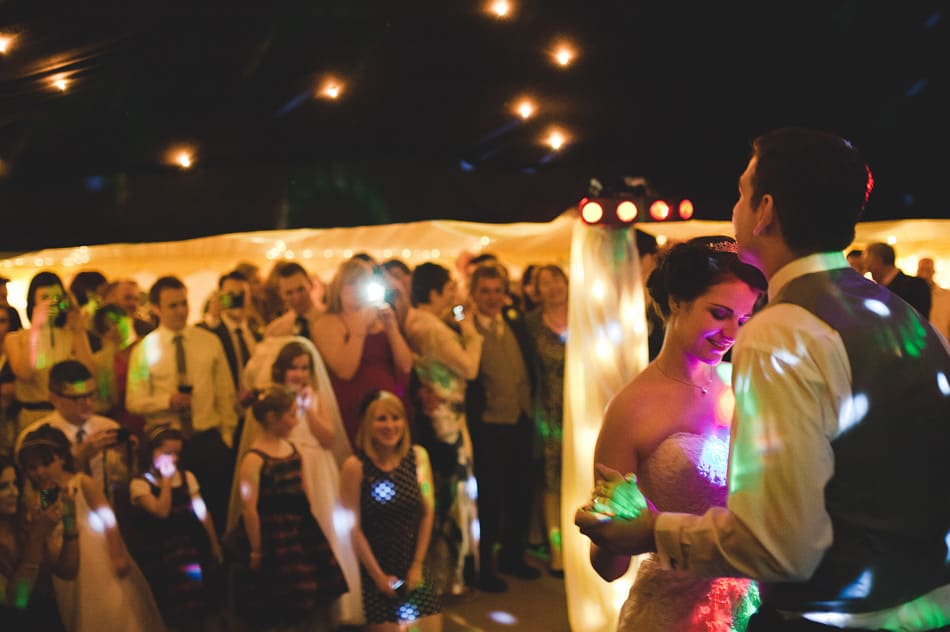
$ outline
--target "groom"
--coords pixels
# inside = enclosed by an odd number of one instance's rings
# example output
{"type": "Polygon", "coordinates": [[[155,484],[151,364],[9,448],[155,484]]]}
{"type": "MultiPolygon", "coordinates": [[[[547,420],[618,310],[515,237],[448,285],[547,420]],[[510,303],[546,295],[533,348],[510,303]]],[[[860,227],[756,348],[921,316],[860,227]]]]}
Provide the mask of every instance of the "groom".
{"type": "Polygon", "coordinates": [[[946,343],[906,302],[851,270],[842,252],[854,238],[854,227],[874,183],[864,161],[851,143],[824,132],[783,128],[755,139],[752,157],[739,180],[740,195],[732,216],[742,259],[760,268],[769,280],[769,305],[741,330],[734,351],[735,412],[732,427],[728,508],[713,508],[702,516],[645,511],[631,521],[609,520],[585,508],[577,511],[575,523],[596,543],[627,555],[656,551],[662,566],[704,576],[745,576],[759,580],[763,603],[748,628],[755,631],[843,629],[934,630],[950,625],[950,498],[945,487],[950,478],[950,355],[946,343]]]}

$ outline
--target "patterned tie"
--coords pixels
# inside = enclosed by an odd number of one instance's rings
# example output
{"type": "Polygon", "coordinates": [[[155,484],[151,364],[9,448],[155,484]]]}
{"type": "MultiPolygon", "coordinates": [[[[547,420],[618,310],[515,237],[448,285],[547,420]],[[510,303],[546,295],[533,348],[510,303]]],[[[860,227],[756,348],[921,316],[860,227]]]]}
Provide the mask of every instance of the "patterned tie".
{"type": "MultiPolygon", "coordinates": [[[[174,337],[173,341],[175,345],[176,367],[178,375],[178,380],[179,392],[184,392],[191,393],[191,387],[188,381],[186,360],[183,335],[179,334],[174,337]]],[[[193,426],[190,408],[180,411],[182,430],[186,437],[190,437],[193,432],[193,426]]]]}
{"type": "Polygon", "coordinates": [[[309,325],[308,319],[304,316],[298,315],[295,320],[295,334],[309,339],[311,338],[310,334],[309,325]]]}
{"type": "Polygon", "coordinates": [[[239,369],[242,369],[249,359],[250,353],[245,340],[242,329],[239,327],[234,330],[238,342],[239,352],[239,369]]]}

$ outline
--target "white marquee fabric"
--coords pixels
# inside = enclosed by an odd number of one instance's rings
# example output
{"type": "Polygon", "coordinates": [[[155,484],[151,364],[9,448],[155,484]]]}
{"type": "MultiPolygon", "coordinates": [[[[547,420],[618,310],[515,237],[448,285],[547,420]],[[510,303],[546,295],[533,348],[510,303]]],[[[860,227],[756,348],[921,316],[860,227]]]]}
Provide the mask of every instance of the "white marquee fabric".
{"type": "MultiPolygon", "coordinates": [[[[568,269],[572,228],[577,214],[571,209],[550,222],[495,224],[441,220],[349,228],[276,230],[218,235],[176,242],[126,243],[40,250],[0,260],[0,275],[10,278],[10,303],[23,310],[28,281],[40,268],[57,272],[67,285],[78,270],[97,269],[109,278],[132,277],[145,289],[159,276],[171,273],[182,278],[190,290],[193,315],[196,320],[203,299],[214,289],[218,276],[242,260],[257,263],[265,274],[278,259],[293,259],[327,282],[340,261],[358,252],[367,252],[380,260],[397,256],[412,266],[432,259],[452,269],[459,253],[490,251],[500,255],[516,278],[527,264],[553,261],[568,269]]],[[[909,275],[915,272],[918,257],[931,256],[937,261],[938,283],[950,287],[950,220],[898,220],[858,224],[855,246],[860,247],[874,241],[893,241],[898,255],[898,263],[909,275]]],[[[732,234],[731,222],[694,220],[686,222],[638,224],[641,229],[665,240],[680,240],[699,235],[732,234]]]]}

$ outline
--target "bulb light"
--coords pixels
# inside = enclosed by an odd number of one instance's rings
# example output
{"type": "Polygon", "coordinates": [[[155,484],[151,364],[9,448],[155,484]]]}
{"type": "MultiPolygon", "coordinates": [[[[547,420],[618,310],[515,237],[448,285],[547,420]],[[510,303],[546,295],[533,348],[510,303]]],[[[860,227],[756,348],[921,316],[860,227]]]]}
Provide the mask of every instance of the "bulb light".
{"type": "Polygon", "coordinates": [[[628,223],[636,219],[638,212],[638,208],[634,202],[627,200],[620,203],[617,207],[616,211],[617,217],[621,222],[628,223]]]}
{"type": "Polygon", "coordinates": [[[670,216],[670,207],[665,201],[657,200],[651,204],[649,211],[651,217],[656,221],[664,221],[670,216]]]}
{"type": "Polygon", "coordinates": [[[604,212],[602,207],[598,202],[589,201],[584,204],[581,210],[583,220],[589,224],[595,224],[603,218],[604,212]]]}
{"type": "Polygon", "coordinates": [[[688,199],[684,199],[679,202],[678,212],[680,219],[684,220],[688,220],[692,218],[694,213],[694,206],[692,202],[688,199]]]}

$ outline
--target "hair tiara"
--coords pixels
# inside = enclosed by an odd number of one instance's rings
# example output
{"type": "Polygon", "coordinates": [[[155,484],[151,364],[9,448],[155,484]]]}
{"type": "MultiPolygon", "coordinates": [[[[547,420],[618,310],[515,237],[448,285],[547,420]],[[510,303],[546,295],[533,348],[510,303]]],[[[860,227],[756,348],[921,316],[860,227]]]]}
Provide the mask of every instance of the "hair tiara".
{"type": "Polygon", "coordinates": [[[738,249],[737,242],[733,240],[721,240],[719,241],[714,241],[704,244],[704,248],[718,252],[726,252],[734,254],[738,254],[738,249]]]}

